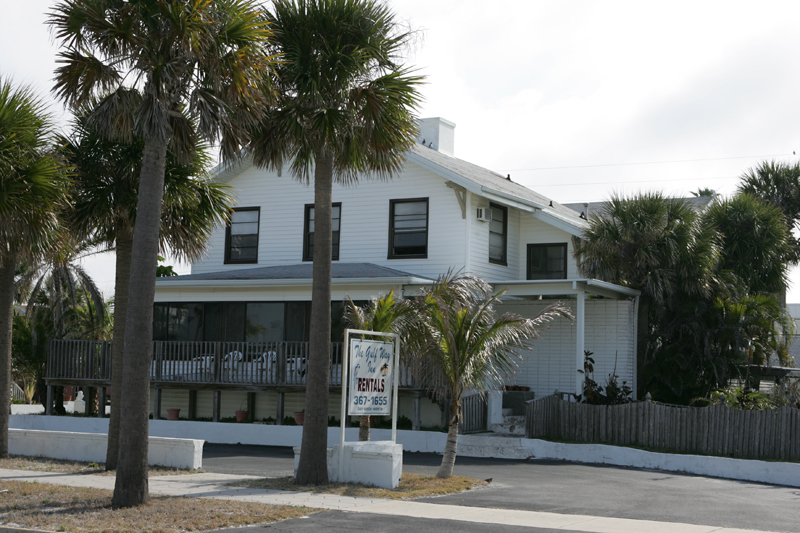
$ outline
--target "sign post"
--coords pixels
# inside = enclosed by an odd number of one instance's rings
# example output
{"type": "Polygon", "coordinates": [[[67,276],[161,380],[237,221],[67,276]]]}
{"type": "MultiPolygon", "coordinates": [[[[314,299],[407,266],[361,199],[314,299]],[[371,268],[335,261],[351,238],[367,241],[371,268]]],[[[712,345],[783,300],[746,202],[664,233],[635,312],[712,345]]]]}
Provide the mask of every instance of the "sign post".
{"type": "Polygon", "coordinates": [[[350,329],[346,329],[342,366],[342,388],[339,472],[343,472],[346,419],[348,415],[392,415],[392,442],[396,444],[397,406],[399,379],[399,336],[394,333],[385,333],[350,329]],[[374,337],[381,337],[387,340],[368,340],[350,337],[366,335],[374,337]],[[348,398],[348,387],[351,391],[348,398]]]}

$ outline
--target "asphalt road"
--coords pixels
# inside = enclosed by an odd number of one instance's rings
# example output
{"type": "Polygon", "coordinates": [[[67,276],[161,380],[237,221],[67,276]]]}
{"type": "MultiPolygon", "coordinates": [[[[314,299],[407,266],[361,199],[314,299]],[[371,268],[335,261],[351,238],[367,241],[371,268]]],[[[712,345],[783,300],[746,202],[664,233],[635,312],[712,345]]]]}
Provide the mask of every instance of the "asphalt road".
{"type": "MultiPolygon", "coordinates": [[[[456,463],[455,474],[493,480],[487,488],[453,495],[421,500],[445,504],[552,512],[711,525],[792,533],[800,533],[800,489],[656,471],[550,461],[523,461],[458,457],[456,463]]],[[[208,471],[269,476],[291,475],[293,470],[292,448],[206,444],[204,450],[204,469],[208,471]]],[[[360,517],[352,514],[325,512],[305,519],[285,522],[303,532],[304,523],[317,524],[316,529],[332,531],[350,521],[355,525],[347,530],[358,530],[358,524],[370,525],[370,515],[360,517]]],[[[404,472],[434,475],[442,458],[437,454],[405,453],[404,472]]],[[[373,531],[399,531],[414,527],[412,519],[402,521],[373,517],[376,524],[385,524],[373,531]]],[[[472,532],[471,525],[458,522],[451,531],[472,532]]],[[[474,531],[495,531],[483,525],[476,525],[474,531]]],[[[512,531],[516,529],[498,525],[497,531],[512,531]]],[[[275,529],[279,531],[295,531],[291,529],[275,529]]]]}

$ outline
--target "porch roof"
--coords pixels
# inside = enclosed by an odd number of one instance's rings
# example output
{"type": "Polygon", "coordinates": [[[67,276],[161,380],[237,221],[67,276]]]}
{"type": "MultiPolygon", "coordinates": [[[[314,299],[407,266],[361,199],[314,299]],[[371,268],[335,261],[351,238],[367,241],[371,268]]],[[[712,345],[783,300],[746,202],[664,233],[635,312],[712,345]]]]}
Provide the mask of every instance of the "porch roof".
{"type": "Polygon", "coordinates": [[[633,298],[641,295],[638,290],[595,279],[564,279],[560,280],[527,280],[493,281],[488,282],[497,290],[505,290],[507,296],[549,296],[575,294],[582,293],[595,295],[613,299],[633,298]]]}
{"type": "MultiPolygon", "coordinates": [[[[293,264],[221,271],[160,278],[156,279],[156,286],[162,288],[224,286],[311,285],[313,278],[313,263],[293,264]]],[[[421,276],[370,263],[345,263],[333,262],[331,276],[333,284],[373,284],[377,282],[394,285],[399,284],[429,284],[433,280],[421,276]]]]}

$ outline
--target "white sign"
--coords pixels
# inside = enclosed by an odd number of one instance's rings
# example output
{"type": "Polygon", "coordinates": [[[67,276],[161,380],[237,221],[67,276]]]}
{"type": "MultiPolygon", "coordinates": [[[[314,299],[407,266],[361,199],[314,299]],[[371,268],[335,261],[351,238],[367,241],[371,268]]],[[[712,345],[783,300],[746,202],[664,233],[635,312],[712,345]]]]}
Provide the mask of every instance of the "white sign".
{"type": "Polygon", "coordinates": [[[348,415],[391,415],[392,397],[392,382],[394,351],[394,343],[376,340],[368,340],[350,339],[350,396],[348,406],[348,415]]]}

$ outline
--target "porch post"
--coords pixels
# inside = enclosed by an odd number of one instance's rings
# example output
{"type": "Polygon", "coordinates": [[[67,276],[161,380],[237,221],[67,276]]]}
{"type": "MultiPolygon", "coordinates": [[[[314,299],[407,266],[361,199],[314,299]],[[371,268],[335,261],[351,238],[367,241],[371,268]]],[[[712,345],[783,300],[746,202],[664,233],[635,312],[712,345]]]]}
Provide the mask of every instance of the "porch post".
{"type": "Polygon", "coordinates": [[[105,410],[107,395],[107,391],[106,387],[98,387],[98,407],[97,418],[105,418],[105,410]]]}
{"type": "Polygon", "coordinates": [[[155,388],[155,398],[153,412],[153,419],[156,420],[161,419],[162,390],[161,388],[155,388]]]}
{"type": "Polygon", "coordinates": [[[421,391],[414,391],[413,396],[413,410],[412,431],[420,431],[421,427],[421,391]]]}
{"type": "Polygon", "coordinates": [[[585,292],[582,288],[578,288],[576,296],[577,298],[576,337],[576,369],[580,371],[576,373],[576,388],[575,393],[580,396],[583,392],[585,376],[583,372],[584,368],[585,332],[585,292]]]}
{"type": "Polygon", "coordinates": [[[276,425],[283,425],[284,413],[284,405],[285,393],[280,391],[275,394],[277,395],[276,402],[276,425]]]}
{"type": "Polygon", "coordinates": [[[46,385],[46,405],[45,414],[48,416],[53,416],[54,390],[52,385],[46,385]]]}
{"type": "Polygon", "coordinates": [[[256,393],[252,392],[248,392],[247,395],[248,421],[252,423],[255,419],[256,393]]]}
{"type": "Polygon", "coordinates": [[[220,422],[221,400],[221,391],[216,390],[213,391],[212,414],[212,422],[220,422]]]}
{"type": "Polygon", "coordinates": [[[197,390],[189,390],[189,397],[188,416],[189,420],[195,420],[197,416],[197,390]]]}

